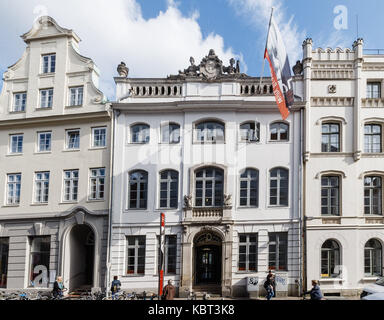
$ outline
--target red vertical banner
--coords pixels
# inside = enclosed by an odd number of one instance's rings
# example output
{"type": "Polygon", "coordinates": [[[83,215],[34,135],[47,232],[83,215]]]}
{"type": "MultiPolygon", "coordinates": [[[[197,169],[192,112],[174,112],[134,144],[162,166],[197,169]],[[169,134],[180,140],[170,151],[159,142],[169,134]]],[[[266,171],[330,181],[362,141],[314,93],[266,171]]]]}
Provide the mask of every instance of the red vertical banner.
{"type": "Polygon", "coordinates": [[[165,214],[161,212],[160,219],[160,243],[159,264],[159,298],[161,297],[163,293],[164,281],[164,268],[165,256],[164,258],[165,250],[165,214]]]}

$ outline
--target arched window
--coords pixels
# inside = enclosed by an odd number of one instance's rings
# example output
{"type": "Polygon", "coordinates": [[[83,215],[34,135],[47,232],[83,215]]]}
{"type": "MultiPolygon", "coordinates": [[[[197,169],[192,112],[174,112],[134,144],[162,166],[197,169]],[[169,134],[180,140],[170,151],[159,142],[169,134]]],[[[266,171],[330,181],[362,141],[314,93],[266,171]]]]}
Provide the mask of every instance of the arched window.
{"type": "Polygon", "coordinates": [[[258,207],[258,196],[259,178],[259,174],[258,170],[252,169],[245,169],[240,176],[240,206],[245,207],[258,207]]]}
{"type": "Polygon", "coordinates": [[[289,186],[289,170],[282,168],[275,168],[270,171],[270,205],[279,206],[288,206],[289,186]]]}
{"type": "Polygon", "coordinates": [[[289,125],[285,123],[281,122],[277,122],[270,125],[270,140],[273,141],[288,141],[289,139],[289,125]]]}
{"type": "Polygon", "coordinates": [[[260,140],[260,123],[254,121],[250,121],[250,122],[245,123],[240,126],[241,141],[254,142],[259,142],[260,140]]]}
{"type": "Polygon", "coordinates": [[[364,180],[364,214],[382,215],[382,178],[378,176],[367,176],[364,180]]]}
{"type": "Polygon", "coordinates": [[[221,207],[223,204],[224,188],[223,190],[224,178],[224,173],[222,169],[211,167],[213,168],[206,168],[196,171],[195,176],[195,203],[196,207],[221,207]]]}
{"type": "Polygon", "coordinates": [[[340,249],[339,245],[336,241],[332,240],[327,240],[323,245],[321,249],[321,278],[335,278],[339,276],[341,272],[340,263],[340,249]]]}
{"type": "Polygon", "coordinates": [[[173,209],[178,207],[178,181],[179,175],[177,171],[171,170],[167,170],[160,173],[160,208],[167,209],[173,209]]]}
{"type": "Polygon", "coordinates": [[[178,144],[180,141],[180,125],[179,125],[175,123],[170,123],[166,124],[161,127],[162,143],[167,144],[178,144]]]}
{"type": "Polygon", "coordinates": [[[381,125],[377,124],[366,124],[364,128],[364,152],[369,153],[381,153],[382,151],[382,129],[381,125]]]}
{"type": "Polygon", "coordinates": [[[195,141],[198,142],[224,142],[225,140],[225,127],[223,123],[211,121],[206,121],[208,122],[203,122],[196,125],[195,130],[195,141]]]}
{"type": "Polygon", "coordinates": [[[322,128],[322,152],[340,152],[341,148],[340,147],[340,142],[341,138],[340,131],[340,124],[338,123],[323,123],[322,128]]]}
{"type": "Polygon", "coordinates": [[[129,209],[147,209],[148,180],[148,173],[144,171],[136,171],[129,174],[129,209]]]}
{"type": "Polygon", "coordinates": [[[364,271],[366,276],[381,276],[382,274],[382,246],[380,242],[378,240],[374,239],[370,239],[366,244],[364,250],[364,271]]]}
{"type": "Polygon", "coordinates": [[[149,125],[145,124],[137,124],[131,127],[131,143],[149,143],[150,139],[150,129],[149,125]]]}

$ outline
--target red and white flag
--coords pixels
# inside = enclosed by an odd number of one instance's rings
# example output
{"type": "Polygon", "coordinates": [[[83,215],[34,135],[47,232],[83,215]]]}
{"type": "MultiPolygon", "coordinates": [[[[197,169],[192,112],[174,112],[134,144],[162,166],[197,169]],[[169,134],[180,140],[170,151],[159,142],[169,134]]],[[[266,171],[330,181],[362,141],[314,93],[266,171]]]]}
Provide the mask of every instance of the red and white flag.
{"type": "Polygon", "coordinates": [[[290,115],[290,108],[294,102],[293,93],[291,82],[292,78],[290,65],[283,39],[277,25],[274,20],[273,16],[272,14],[271,18],[267,41],[264,58],[268,60],[270,65],[272,80],[273,90],[279,110],[284,120],[290,115]]]}

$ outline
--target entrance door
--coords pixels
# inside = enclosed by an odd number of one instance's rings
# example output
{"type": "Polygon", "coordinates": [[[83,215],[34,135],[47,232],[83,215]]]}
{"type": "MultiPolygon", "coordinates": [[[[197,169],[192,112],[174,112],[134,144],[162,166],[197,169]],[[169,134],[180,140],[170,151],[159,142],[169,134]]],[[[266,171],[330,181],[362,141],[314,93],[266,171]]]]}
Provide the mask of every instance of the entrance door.
{"type": "Polygon", "coordinates": [[[196,248],[196,264],[195,268],[196,272],[196,285],[212,284],[219,285],[221,282],[221,246],[213,245],[204,245],[196,248]]]}
{"type": "Polygon", "coordinates": [[[7,286],[7,277],[8,265],[9,245],[9,238],[0,238],[0,288],[6,288],[7,286]]]}
{"type": "Polygon", "coordinates": [[[71,230],[69,238],[70,261],[69,270],[69,290],[80,289],[88,289],[93,287],[94,269],[95,250],[94,239],[94,234],[90,227],[83,225],[77,225],[71,230]]]}

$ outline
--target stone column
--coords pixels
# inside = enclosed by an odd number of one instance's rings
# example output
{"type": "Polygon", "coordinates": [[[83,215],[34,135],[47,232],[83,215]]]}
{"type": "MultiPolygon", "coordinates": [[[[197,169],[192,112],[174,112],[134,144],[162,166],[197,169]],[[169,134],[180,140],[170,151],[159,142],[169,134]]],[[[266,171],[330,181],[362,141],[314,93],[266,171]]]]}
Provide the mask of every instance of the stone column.
{"type": "Polygon", "coordinates": [[[183,298],[187,297],[188,291],[192,291],[193,271],[193,249],[192,242],[188,242],[188,236],[190,233],[190,227],[186,226],[186,230],[183,235],[182,250],[181,273],[179,293],[179,297],[183,298]]]}
{"type": "Polygon", "coordinates": [[[227,225],[226,235],[225,240],[222,247],[223,270],[222,279],[222,295],[223,297],[227,296],[231,296],[232,290],[232,257],[233,235],[233,225],[227,225]]]}

